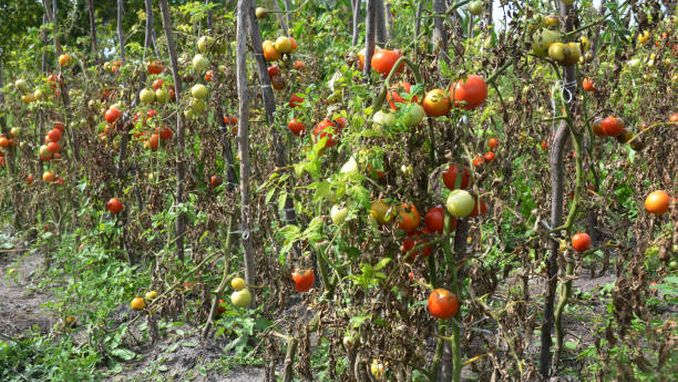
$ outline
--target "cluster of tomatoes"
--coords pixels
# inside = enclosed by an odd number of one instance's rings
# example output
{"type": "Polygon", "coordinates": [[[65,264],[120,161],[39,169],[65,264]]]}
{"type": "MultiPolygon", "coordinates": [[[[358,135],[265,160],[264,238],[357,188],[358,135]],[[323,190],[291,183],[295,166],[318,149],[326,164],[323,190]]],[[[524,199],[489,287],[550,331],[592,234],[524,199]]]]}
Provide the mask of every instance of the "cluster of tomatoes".
{"type": "Polygon", "coordinates": [[[473,166],[478,167],[482,166],[483,164],[491,162],[495,160],[496,156],[495,152],[499,145],[498,139],[494,137],[487,139],[487,145],[489,149],[487,152],[482,155],[477,155],[472,161],[473,166]]]}
{"type": "Polygon", "coordinates": [[[5,162],[4,151],[9,149],[16,144],[16,140],[19,138],[21,131],[19,128],[15,127],[10,130],[8,136],[4,134],[0,134],[0,167],[4,166],[5,162]]]}

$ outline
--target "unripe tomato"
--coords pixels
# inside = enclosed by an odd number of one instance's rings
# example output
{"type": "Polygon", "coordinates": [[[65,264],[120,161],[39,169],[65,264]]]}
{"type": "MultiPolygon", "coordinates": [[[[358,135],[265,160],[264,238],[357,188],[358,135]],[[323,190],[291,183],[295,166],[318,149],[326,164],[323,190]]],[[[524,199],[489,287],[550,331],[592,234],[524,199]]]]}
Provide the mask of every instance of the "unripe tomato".
{"type": "Polygon", "coordinates": [[[135,297],[130,304],[130,305],[132,309],[137,311],[142,310],[144,309],[146,305],[144,299],[140,297],[135,297]]]}
{"type": "Polygon", "coordinates": [[[423,102],[423,106],[425,111],[428,116],[436,117],[445,115],[449,113],[450,109],[450,99],[443,89],[436,88],[426,93],[423,102]]]}

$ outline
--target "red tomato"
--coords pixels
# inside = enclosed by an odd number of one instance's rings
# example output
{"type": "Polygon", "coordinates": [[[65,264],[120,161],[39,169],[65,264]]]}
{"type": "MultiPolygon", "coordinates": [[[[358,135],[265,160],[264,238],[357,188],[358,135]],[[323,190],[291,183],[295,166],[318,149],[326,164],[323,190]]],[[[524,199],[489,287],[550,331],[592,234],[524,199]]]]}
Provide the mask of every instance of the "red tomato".
{"type": "Polygon", "coordinates": [[[148,142],[149,146],[150,149],[154,151],[158,149],[159,145],[159,135],[156,133],[155,133],[151,135],[148,142]]]}
{"type": "Polygon", "coordinates": [[[161,140],[165,141],[171,139],[173,135],[173,131],[168,127],[164,126],[155,130],[161,140]]]}
{"type": "Polygon", "coordinates": [[[428,209],[425,215],[424,219],[424,223],[427,229],[432,233],[443,233],[444,227],[445,209],[441,206],[436,206],[428,209]]]}
{"type": "Polygon", "coordinates": [[[446,290],[441,288],[439,288],[432,291],[428,299],[427,307],[430,313],[433,317],[440,319],[447,319],[456,315],[459,309],[459,302],[457,296],[446,290]]]}
{"type": "Polygon", "coordinates": [[[474,196],[474,200],[475,204],[473,209],[469,215],[469,217],[473,217],[486,214],[488,211],[488,207],[484,199],[479,199],[478,198],[474,196]],[[480,209],[477,205],[480,204],[480,209]],[[479,203],[478,203],[478,199],[481,202],[479,203]]]}
{"type": "Polygon", "coordinates": [[[591,240],[590,236],[586,233],[578,233],[573,235],[571,239],[571,243],[573,248],[578,252],[583,252],[589,249],[591,244],[591,240]]]}
{"type": "Polygon", "coordinates": [[[298,292],[302,293],[308,291],[313,285],[315,281],[315,277],[313,269],[307,269],[303,270],[295,270],[291,276],[294,283],[295,289],[298,292]]]}
{"type": "Polygon", "coordinates": [[[587,77],[582,82],[582,89],[587,92],[591,92],[595,91],[595,87],[592,79],[587,77]]]}
{"type": "Polygon", "coordinates": [[[60,130],[62,134],[65,132],[65,125],[61,122],[54,122],[53,124],[53,128],[56,129],[60,130]]]}
{"type": "Polygon", "coordinates": [[[600,122],[600,127],[605,135],[612,136],[616,137],[624,132],[624,123],[621,119],[614,116],[609,116],[600,122]]]}
{"type": "Polygon", "coordinates": [[[111,107],[105,112],[104,117],[106,121],[110,124],[114,123],[120,118],[121,114],[122,114],[120,110],[114,107],[111,107]]]}
{"type": "Polygon", "coordinates": [[[280,68],[277,64],[268,67],[268,71],[269,77],[273,77],[281,74],[280,68]]]}
{"type": "Polygon", "coordinates": [[[124,207],[121,201],[118,199],[114,197],[115,198],[111,198],[108,202],[107,201],[105,206],[108,211],[115,215],[122,211],[124,207]]]}
{"type": "Polygon", "coordinates": [[[222,184],[222,180],[219,176],[215,175],[214,175],[212,176],[211,176],[209,181],[211,186],[215,188],[222,184]]]}
{"type": "Polygon", "coordinates": [[[484,164],[484,160],[482,156],[478,155],[472,160],[473,167],[479,167],[483,165],[484,164]]]}
{"type": "Polygon", "coordinates": [[[314,131],[314,136],[319,140],[323,138],[327,137],[327,139],[325,147],[334,147],[338,142],[338,138],[334,135],[338,134],[337,127],[333,122],[327,119],[324,119],[315,126],[314,131]]]}
{"type": "MultiPolygon", "coordinates": [[[[390,89],[390,90],[387,94],[386,98],[392,110],[397,110],[398,108],[397,103],[403,103],[410,102],[401,96],[402,93],[409,94],[411,91],[411,84],[405,81],[401,81],[400,83],[390,89]]],[[[411,98],[411,102],[418,102],[418,98],[415,96],[411,98]]]]}
{"type": "Polygon", "coordinates": [[[295,108],[303,103],[304,99],[303,97],[299,96],[295,93],[290,96],[289,105],[291,108],[295,108]]]}
{"type": "MultiPolygon", "coordinates": [[[[383,49],[378,51],[375,50],[371,60],[371,65],[372,69],[379,73],[383,75],[388,75],[391,71],[396,62],[402,55],[398,50],[391,50],[383,49]]],[[[396,70],[400,70],[401,66],[396,70]]]]}
{"type": "Polygon", "coordinates": [[[294,135],[299,136],[304,132],[305,128],[304,124],[302,122],[295,118],[294,118],[288,122],[288,128],[294,135]]]}
{"type": "Polygon", "coordinates": [[[487,96],[488,91],[487,86],[483,78],[477,75],[471,75],[465,81],[459,80],[449,89],[456,107],[462,107],[467,110],[474,109],[483,104],[487,96]]]}
{"type": "Polygon", "coordinates": [[[427,257],[431,254],[432,248],[428,245],[419,248],[418,250],[412,251],[415,247],[426,243],[427,239],[421,238],[422,232],[417,230],[407,234],[406,238],[404,238],[401,247],[401,253],[405,256],[407,261],[414,260],[420,256],[427,257]]]}
{"type": "Polygon", "coordinates": [[[153,90],[157,90],[163,87],[164,82],[163,79],[157,79],[153,81],[152,86],[153,90]]]}
{"type": "Polygon", "coordinates": [[[494,160],[495,158],[495,153],[492,151],[488,151],[483,155],[483,159],[487,162],[490,162],[494,160]]]}
{"type": "Polygon", "coordinates": [[[56,142],[51,142],[47,144],[47,149],[52,153],[58,153],[61,149],[60,145],[56,142]]]}
{"type": "Polygon", "coordinates": [[[47,134],[47,138],[48,137],[50,141],[55,142],[59,142],[62,137],[62,133],[61,130],[55,128],[55,129],[50,130],[47,134]]]}
{"type": "Polygon", "coordinates": [[[495,150],[498,148],[499,144],[499,143],[498,139],[493,137],[493,138],[488,139],[488,143],[487,141],[488,146],[491,150],[495,150]]]}
{"type": "Polygon", "coordinates": [[[465,189],[469,187],[470,183],[470,174],[469,170],[465,167],[455,164],[451,164],[442,174],[444,184],[448,189],[453,190],[457,188],[461,189],[465,189]],[[457,182],[457,176],[460,171],[461,173],[461,178],[458,186],[456,186],[457,182]]]}

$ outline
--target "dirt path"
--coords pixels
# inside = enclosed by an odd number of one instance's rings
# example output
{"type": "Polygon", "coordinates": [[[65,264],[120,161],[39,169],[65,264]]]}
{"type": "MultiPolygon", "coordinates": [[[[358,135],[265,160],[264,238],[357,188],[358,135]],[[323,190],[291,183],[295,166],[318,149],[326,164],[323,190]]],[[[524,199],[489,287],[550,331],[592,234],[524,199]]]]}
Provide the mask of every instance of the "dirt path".
{"type": "MultiPolygon", "coordinates": [[[[16,339],[35,331],[46,334],[55,323],[54,319],[40,307],[52,297],[44,291],[36,289],[34,279],[36,272],[42,268],[42,257],[37,253],[28,253],[15,250],[3,250],[0,254],[0,337],[16,339]]],[[[7,242],[7,236],[0,233],[0,241],[7,242]]]]}

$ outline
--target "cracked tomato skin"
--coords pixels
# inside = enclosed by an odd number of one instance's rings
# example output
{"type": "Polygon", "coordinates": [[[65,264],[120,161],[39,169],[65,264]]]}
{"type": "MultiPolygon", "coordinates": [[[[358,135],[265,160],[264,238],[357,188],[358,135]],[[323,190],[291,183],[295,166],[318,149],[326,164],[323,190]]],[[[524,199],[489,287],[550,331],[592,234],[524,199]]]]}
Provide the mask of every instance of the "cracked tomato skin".
{"type": "Polygon", "coordinates": [[[457,81],[450,89],[450,93],[452,96],[455,106],[470,110],[474,109],[482,105],[486,100],[488,92],[487,85],[482,77],[477,75],[470,75],[465,81],[461,80],[457,81]]]}
{"type": "Polygon", "coordinates": [[[433,290],[429,296],[427,305],[430,313],[433,317],[440,319],[447,319],[456,315],[459,309],[459,302],[456,295],[443,288],[439,288],[434,290],[433,290]]]}

